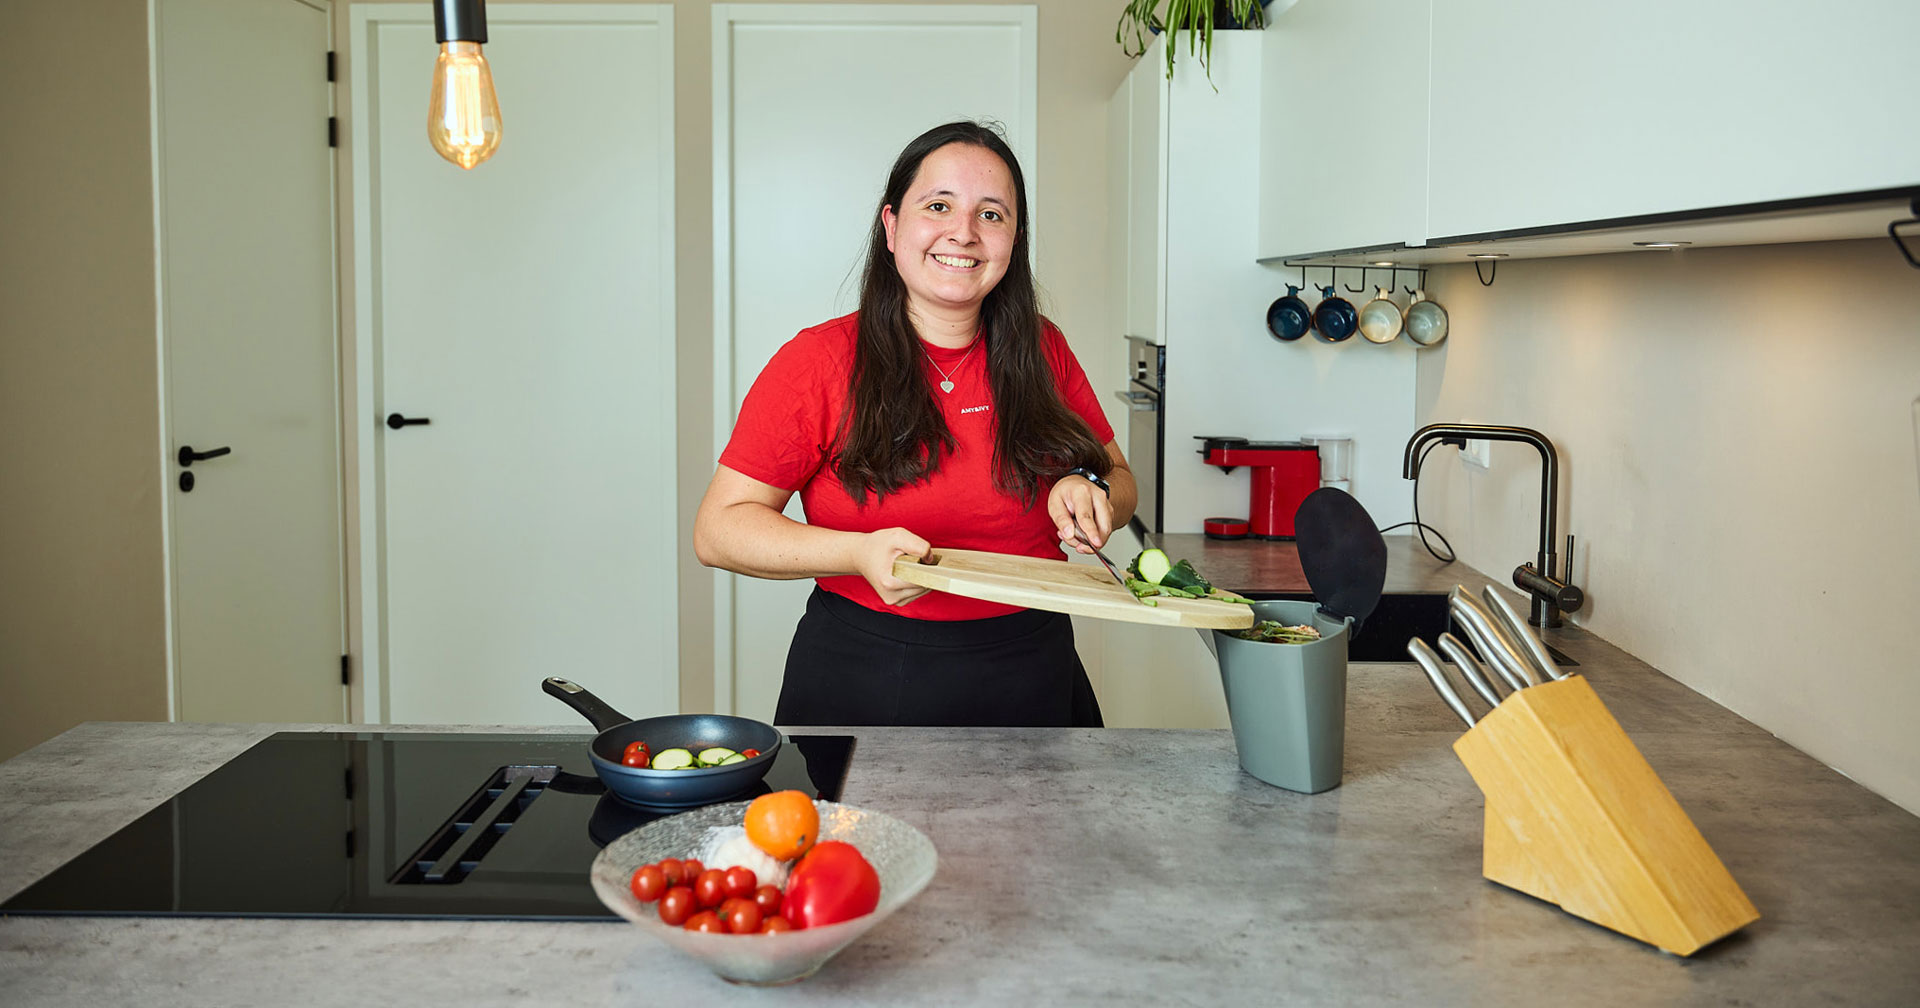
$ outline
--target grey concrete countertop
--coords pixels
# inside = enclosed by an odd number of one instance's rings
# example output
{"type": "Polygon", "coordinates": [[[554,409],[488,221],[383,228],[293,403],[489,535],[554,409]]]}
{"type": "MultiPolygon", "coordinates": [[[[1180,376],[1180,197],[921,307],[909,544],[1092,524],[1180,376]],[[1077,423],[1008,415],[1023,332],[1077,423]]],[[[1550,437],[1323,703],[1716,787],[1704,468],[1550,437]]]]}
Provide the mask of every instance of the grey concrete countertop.
{"type": "MultiPolygon", "coordinates": [[[[1344,784],[1311,797],[1267,786],[1239,770],[1228,731],[861,729],[844,799],[907,819],[932,837],[942,857],[936,879],[918,898],[807,981],[781,989],[732,988],[625,923],[0,917],[0,1003],[46,1005],[456,1004],[461,1005],[935,1004],[1684,1005],[1913,1005],[1920,978],[1920,820],[1581,630],[1556,635],[1763,914],[1755,924],[1683,960],[1480,878],[1481,795],[1449,747],[1461,729],[1412,665],[1360,664],[1351,668],[1344,784]]],[[[275,730],[318,726],[87,723],[0,766],[0,899],[11,895],[275,730]]]]}

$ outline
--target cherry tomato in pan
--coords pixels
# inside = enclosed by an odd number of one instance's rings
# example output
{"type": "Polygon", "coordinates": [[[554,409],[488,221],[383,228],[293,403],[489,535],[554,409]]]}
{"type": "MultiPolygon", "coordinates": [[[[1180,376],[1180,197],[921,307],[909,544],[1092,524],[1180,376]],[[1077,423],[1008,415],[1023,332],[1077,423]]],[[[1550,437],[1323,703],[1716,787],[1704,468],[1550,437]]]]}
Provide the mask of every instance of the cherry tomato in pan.
{"type": "Polygon", "coordinates": [[[747,759],[755,758],[761,754],[759,750],[753,748],[749,748],[740,751],[740,755],[747,759]]]}
{"type": "Polygon", "coordinates": [[[759,933],[791,932],[794,928],[793,924],[784,917],[777,915],[763,917],[759,933]]]}
{"type": "Polygon", "coordinates": [[[683,926],[687,930],[703,933],[722,934],[727,933],[727,928],[715,911],[710,909],[700,911],[686,920],[683,926]]]}
{"type": "Polygon", "coordinates": [[[650,751],[646,741],[642,740],[630,743],[623,749],[623,755],[629,755],[637,751],[650,751]]]}
{"type": "Polygon", "coordinates": [[[757,877],[753,869],[742,866],[735,866],[725,870],[723,878],[725,896],[732,898],[752,898],[758,885],[757,877]]]}
{"type": "Polygon", "coordinates": [[[761,927],[763,916],[758,906],[750,899],[734,897],[725,900],[717,910],[718,916],[731,934],[749,934],[757,932],[761,927]]]}
{"type": "Polygon", "coordinates": [[[693,891],[696,901],[701,908],[716,908],[726,897],[724,877],[725,873],[717,869],[709,869],[701,873],[693,883],[693,891]]]}
{"type": "Polygon", "coordinates": [[[621,761],[623,766],[638,768],[649,768],[651,756],[643,749],[630,751],[624,754],[621,761]]]}
{"type": "Polygon", "coordinates": [[[634,897],[642,902],[651,902],[659,898],[666,890],[665,877],[657,865],[646,865],[636,870],[630,882],[630,887],[634,897]]]}
{"type": "Polygon", "coordinates": [[[658,910],[661,921],[670,926],[678,926],[685,923],[694,909],[694,900],[692,890],[684,886],[676,886],[669,887],[660,898],[658,910]]]}
{"type": "Polygon", "coordinates": [[[771,884],[759,886],[755,891],[753,897],[756,904],[762,912],[763,917],[773,917],[779,914],[782,906],[783,894],[780,888],[771,884]]]}

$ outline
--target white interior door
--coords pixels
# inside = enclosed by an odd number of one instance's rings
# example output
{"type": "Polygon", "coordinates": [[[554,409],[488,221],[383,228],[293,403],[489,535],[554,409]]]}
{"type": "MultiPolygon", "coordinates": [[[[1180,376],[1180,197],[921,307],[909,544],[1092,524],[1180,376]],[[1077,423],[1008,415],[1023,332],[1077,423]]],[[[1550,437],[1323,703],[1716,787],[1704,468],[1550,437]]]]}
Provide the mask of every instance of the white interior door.
{"type": "MultiPolygon", "coordinates": [[[[930,127],[958,119],[997,119],[1022,163],[1029,200],[1036,190],[1037,14],[1032,6],[722,5],[714,6],[716,287],[716,456],[732,429],[741,399],[777,348],[800,330],[856,308],[866,237],[887,172],[903,145],[930,127]]],[[[769,581],[721,573],[716,592],[716,699],[721,708],[764,720],[772,717],[790,638],[813,581],[769,581]]],[[[797,494],[787,514],[802,518],[797,494]]]]}
{"type": "Polygon", "coordinates": [[[153,7],[156,50],[157,192],[161,316],[169,483],[167,497],[175,672],[175,714],[181,720],[331,722],[344,720],[342,562],[331,150],[325,137],[330,98],[325,66],[330,34],[327,8],[295,0],[157,0],[153,7]],[[183,448],[231,452],[181,467],[175,454],[183,448]]]}
{"type": "Polygon", "coordinates": [[[396,722],[586,724],[538,688],[545,675],[573,678],[632,716],[678,711],[673,286],[671,10],[665,5],[490,5],[488,46],[502,111],[504,141],[494,158],[467,173],[436,156],[423,133],[434,45],[428,5],[355,7],[356,178],[361,361],[363,510],[376,529],[364,617],[384,689],[383,719],[396,722]],[[393,429],[381,421],[393,413],[431,423],[393,429]]]}

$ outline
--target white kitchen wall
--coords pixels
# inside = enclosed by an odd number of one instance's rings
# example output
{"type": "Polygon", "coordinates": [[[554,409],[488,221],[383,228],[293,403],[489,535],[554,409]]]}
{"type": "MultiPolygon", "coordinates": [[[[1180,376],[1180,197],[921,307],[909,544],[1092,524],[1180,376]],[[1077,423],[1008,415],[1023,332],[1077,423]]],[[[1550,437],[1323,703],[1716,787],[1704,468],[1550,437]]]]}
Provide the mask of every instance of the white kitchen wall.
{"type": "MultiPolygon", "coordinates": [[[[1920,483],[1913,409],[1920,392],[1920,277],[1885,239],[1504,261],[1492,286],[1481,286],[1467,266],[1437,270],[1430,285],[1451,313],[1451,337],[1419,359],[1418,420],[1505,423],[1539,428],[1556,443],[1562,464],[1561,528],[1577,537],[1573,577],[1589,594],[1578,623],[1909,810],[1920,812],[1920,665],[1913,647],[1915,614],[1920,612],[1920,483]]],[[[1422,478],[1422,518],[1442,529],[1467,563],[1497,577],[1535,554],[1539,475],[1537,454],[1526,446],[1495,443],[1489,470],[1470,469],[1440,448],[1422,478]]]]}

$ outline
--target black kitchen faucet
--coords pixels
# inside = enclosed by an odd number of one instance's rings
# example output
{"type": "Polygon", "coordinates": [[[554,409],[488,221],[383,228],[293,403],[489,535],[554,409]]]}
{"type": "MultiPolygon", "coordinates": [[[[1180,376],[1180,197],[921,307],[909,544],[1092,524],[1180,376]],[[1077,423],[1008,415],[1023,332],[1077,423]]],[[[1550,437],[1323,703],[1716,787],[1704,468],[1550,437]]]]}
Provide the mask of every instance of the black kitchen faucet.
{"type": "Polygon", "coordinates": [[[1420,448],[1433,439],[1465,449],[1467,439],[1516,441],[1533,445],[1542,456],[1541,512],[1537,564],[1521,564],[1512,574],[1514,585],[1529,594],[1532,601],[1529,623],[1541,627],[1560,627],[1560,612],[1574,612],[1584,604],[1584,591],[1571,584],[1571,545],[1568,550],[1566,580],[1556,577],[1554,545],[1557,508],[1557,456],[1551,441],[1538,430],[1513,426],[1433,423],[1416,431],[1406,446],[1403,462],[1403,479],[1415,480],[1420,469],[1420,448]]]}

